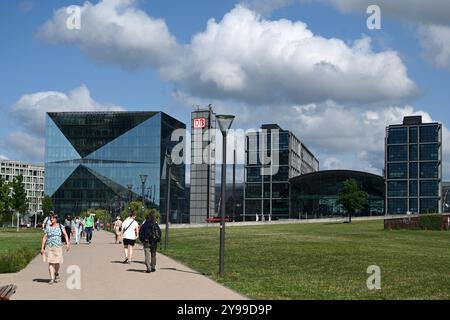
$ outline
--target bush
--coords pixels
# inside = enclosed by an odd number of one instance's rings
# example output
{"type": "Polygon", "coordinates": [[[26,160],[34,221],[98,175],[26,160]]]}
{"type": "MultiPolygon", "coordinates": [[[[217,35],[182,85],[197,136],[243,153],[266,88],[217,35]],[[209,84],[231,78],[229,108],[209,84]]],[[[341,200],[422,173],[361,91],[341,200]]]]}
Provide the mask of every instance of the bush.
{"type": "Polygon", "coordinates": [[[419,217],[419,224],[422,230],[441,230],[442,228],[442,223],[443,217],[442,215],[438,215],[434,214],[436,215],[424,215],[419,217]]]}
{"type": "Polygon", "coordinates": [[[26,267],[31,260],[35,257],[37,253],[36,250],[31,249],[27,247],[22,248],[10,249],[5,253],[0,256],[0,273],[14,273],[19,271],[26,267]]]}

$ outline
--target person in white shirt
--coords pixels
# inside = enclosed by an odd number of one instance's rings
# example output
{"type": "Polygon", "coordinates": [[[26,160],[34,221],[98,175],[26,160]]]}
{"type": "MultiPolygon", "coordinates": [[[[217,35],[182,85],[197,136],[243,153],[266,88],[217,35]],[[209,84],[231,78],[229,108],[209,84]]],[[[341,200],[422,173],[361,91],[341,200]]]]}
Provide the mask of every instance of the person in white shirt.
{"type": "Polygon", "coordinates": [[[126,220],[122,224],[122,235],[124,246],[125,253],[125,257],[124,264],[130,264],[132,260],[133,248],[135,244],[137,237],[139,233],[139,224],[135,220],[136,214],[135,212],[131,212],[126,220]]]}

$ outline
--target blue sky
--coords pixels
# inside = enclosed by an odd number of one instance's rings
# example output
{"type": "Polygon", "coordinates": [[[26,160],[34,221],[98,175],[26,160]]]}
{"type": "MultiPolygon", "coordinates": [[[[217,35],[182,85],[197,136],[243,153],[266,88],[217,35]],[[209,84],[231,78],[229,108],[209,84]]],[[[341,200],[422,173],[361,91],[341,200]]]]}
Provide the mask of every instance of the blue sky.
{"type": "MultiPolygon", "coordinates": [[[[423,19],[380,1],[382,30],[369,30],[366,25],[365,0],[344,0],[344,8],[334,0],[292,1],[248,0],[238,7],[239,1],[224,0],[218,1],[201,0],[181,1],[144,0],[140,1],[118,0],[91,1],[91,12],[96,8],[105,15],[81,17],[82,31],[75,39],[61,26],[57,9],[73,5],[83,6],[84,1],[46,0],[0,1],[0,131],[0,157],[41,163],[43,143],[42,125],[32,123],[34,118],[39,122],[40,114],[56,108],[55,104],[62,103],[62,111],[72,108],[80,101],[92,105],[93,109],[163,110],[188,124],[192,104],[212,104],[221,112],[232,112],[238,115],[235,126],[242,129],[259,127],[263,122],[277,122],[296,133],[319,158],[322,168],[353,168],[381,173],[383,158],[382,140],[385,125],[399,121],[403,115],[415,113],[423,114],[425,118],[443,123],[447,137],[450,115],[446,102],[450,100],[450,43],[450,22],[440,17],[433,3],[409,8],[423,19]],[[311,59],[345,70],[337,80],[323,83],[312,75],[300,74],[302,70],[307,70],[311,59]],[[136,55],[133,34],[150,32],[157,18],[163,20],[168,32],[154,33],[136,55]],[[125,12],[132,14],[138,11],[146,27],[133,25],[133,19],[119,20],[124,32],[118,38],[105,21],[114,22],[125,12]],[[315,54],[308,55],[309,46],[298,47],[296,36],[303,32],[302,37],[310,38],[315,54]],[[265,55],[274,48],[264,35],[271,32],[286,40],[272,42],[281,48],[265,55]],[[229,48],[248,48],[253,54],[253,62],[242,52],[229,48]],[[360,51],[355,47],[355,40],[370,39],[360,51]],[[281,69],[293,64],[292,73],[284,79],[281,69]],[[115,3],[103,11],[98,5],[103,2],[115,3]],[[210,18],[216,19],[212,29],[206,27],[210,18]],[[298,26],[296,22],[305,22],[307,32],[298,26]],[[202,41],[193,41],[193,36],[203,34],[202,41]],[[255,69],[255,60],[263,68],[268,71],[255,69]],[[91,34],[100,37],[105,34],[105,39],[97,41],[91,34]],[[134,58],[138,66],[129,67],[134,58]],[[361,84],[366,76],[368,85],[361,84]],[[296,51],[301,57],[288,53],[296,51]],[[343,41],[337,44],[329,39],[343,41]],[[340,83],[336,89],[332,83],[340,83]],[[269,3],[272,10],[266,10],[269,3]],[[395,52],[395,58],[388,53],[395,52]]],[[[444,154],[450,156],[450,152],[444,141],[444,154]]],[[[450,179],[450,170],[444,169],[446,180],[450,179]]]]}

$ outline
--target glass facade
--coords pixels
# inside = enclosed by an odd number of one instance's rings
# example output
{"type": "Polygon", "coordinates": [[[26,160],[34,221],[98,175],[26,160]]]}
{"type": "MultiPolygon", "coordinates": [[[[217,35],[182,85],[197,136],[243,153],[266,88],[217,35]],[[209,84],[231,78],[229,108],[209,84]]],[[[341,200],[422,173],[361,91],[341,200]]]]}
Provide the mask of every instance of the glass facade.
{"type": "MultiPolygon", "coordinates": [[[[186,129],[184,124],[161,112],[94,112],[74,113],[50,113],[46,114],[45,193],[53,198],[56,212],[63,216],[69,214],[73,215],[90,208],[103,208],[114,212],[119,211],[124,204],[129,201],[130,192],[127,186],[132,184],[131,195],[132,200],[142,199],[142,185],[139,175],[148,175],[144,191],[144,199],[147,205],[160,209],[163,220],[165,219],[167,185],[166,162],[166,149],[170,152],[175,145],[184,141],[171,141],[172,132],[176,129],[186,129]]],[[[187,213],[185,202],[185,170],[184,165],[172,165],[171,204],[171,222],[179,222],[189,218],[181,216],[187,213]]]]}
{"type": "Polygon", "coordinates": [[[282,129],[276,124],[270,125],[263,125],[260,132],[253,132],[246,135],[246,161],[244,177],[245,177],[244,208],[244,220],[248,221],[256,219],[256,215],[260,216],[264,213],[266,220],[270,214],[272,219],[287,219],[291,217],[290,210],[290,186],[289,179],[302,174],[318,171],[319,167],[319,162],[309,150],[290,132],[282,129]],[[278,163],[262,161],[264,156],[274,159],[278,156],[278,163]],[[276,139],[275,131],[278,135],[278,139],[276,139]]]}
{"type": "Polygon", "coordinates": [[[402,125],[395,125],[387,127],[386,152],[386,210],[387,214],[404,214],[408,212],[419,213],[441,212],[440,200],[441,196],[441,136],[441,125],[437,123],[422,124],[420,119],[409,119],[402,125]]]}
{"type": "MultiPolygon", "coordinates": [[[[342,187],[343,182],[349,179],[355,179],[361,188],[368,193],[368,205],[354,214],[357,216],[379,216],[384,214],[384,182],[383,177],[363,172],[342,170],[331,170],[329,171],[322,171],[301,176],[291,179],[291,196],[292,218],[301,219],[314,219],[321,218],[342,217],[347,215],[344,209],[338,202],[338,194],[342,187]]],[[[393,192],[398,192],[395,184],[392,187],[393,192]]]]}

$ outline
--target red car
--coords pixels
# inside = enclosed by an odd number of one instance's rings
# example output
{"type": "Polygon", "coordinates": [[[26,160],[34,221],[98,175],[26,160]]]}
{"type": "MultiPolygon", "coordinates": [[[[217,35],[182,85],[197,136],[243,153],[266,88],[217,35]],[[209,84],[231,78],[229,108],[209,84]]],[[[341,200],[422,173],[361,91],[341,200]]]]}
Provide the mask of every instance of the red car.
{"type": "MultiPolygon", "coordinates": [[[[206,222],[209,223],[217,223],[221,222],[221,218],[219,217],[210,217],[206,219],[206,222]]],[[[229,222],[232,220],[228,217],[225,217],[224,220],[225,222],[229,222]]]]}

